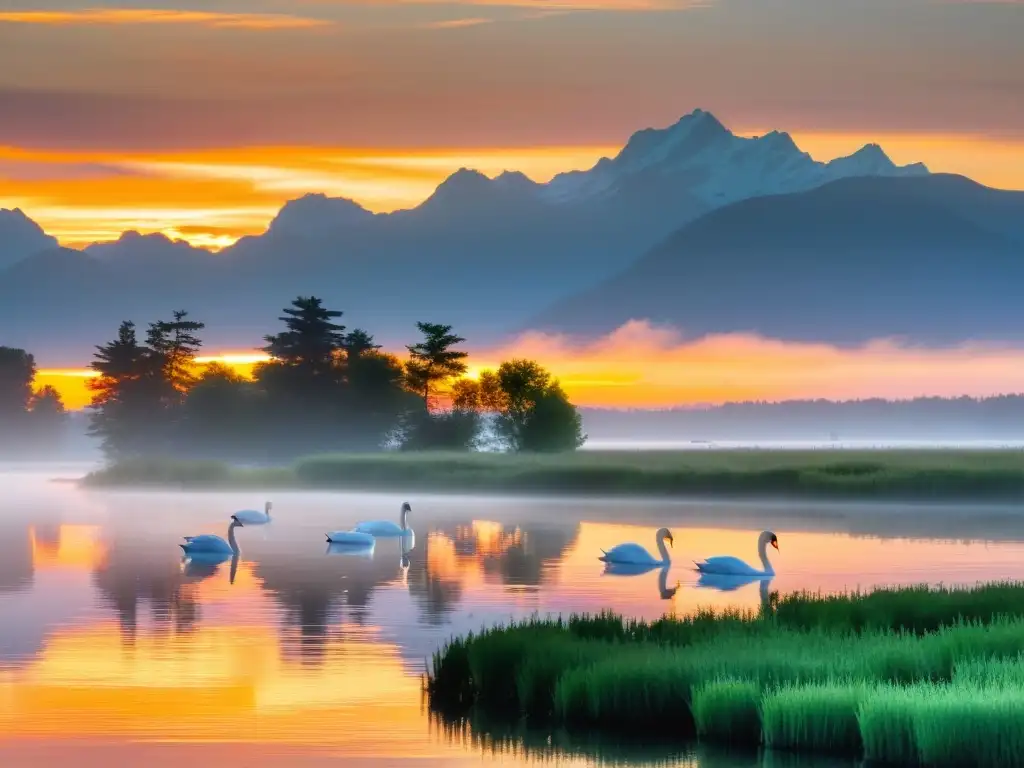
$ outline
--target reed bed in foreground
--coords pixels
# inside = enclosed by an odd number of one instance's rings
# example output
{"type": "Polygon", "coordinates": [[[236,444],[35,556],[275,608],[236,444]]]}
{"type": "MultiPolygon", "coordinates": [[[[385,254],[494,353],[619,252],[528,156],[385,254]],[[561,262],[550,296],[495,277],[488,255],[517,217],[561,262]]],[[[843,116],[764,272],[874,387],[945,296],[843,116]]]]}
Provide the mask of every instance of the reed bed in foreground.
{"type": "Polygon", "coordinates": [[[981,607],[969,605],[970,590],[905,590],[922,602],[935,601],[894,631],[891,608],[907,599],[898,590],[819,601],[823,612],[812,622],[814,599],[806,594],[792,599],[799,612],[710,614],[649,623],[624,621],[610,614],[551,621],[534,619],[454,640],[437,654],[428,686],[433,706],[479,710],[512,721],[522,720],[575,731],[594,729],[628,738],[660,736],[774,748],[864,756],[873,761],[925,765],[1016,765],[1007,755],[1024,752],[1024,738],[1007,730],[1024,715],[1024,617],[991,613],[996,594],[1015,612],[1021,586],[1005,584],[977,588],[981,607]]]}
{"type": "Polygon", "coordinates": [[[690,703],[696,734],[699,738],[714,742],[755,747],[761,742],[761,718],[759,707],[762,696],[761,688],[756,682],[736,679],[724,678],[697,685],[693,690],[690,703]]]}
{"type": "Polygon", "coordinates": [[[762,496],[887,499],[1024,499],[1024,451],[1000,451],[842,451],[825,449],[813,451],[585,451],[554,455],[430,452],[320,455],[303,458],[286,467],[245,469],[223,463],[169,459],[137,459],[124,461],[89,475],[84,482],[96,486],[167,486],[196,488],[281,487],[456,492],[608,494],[670,496],[762,496]]]}

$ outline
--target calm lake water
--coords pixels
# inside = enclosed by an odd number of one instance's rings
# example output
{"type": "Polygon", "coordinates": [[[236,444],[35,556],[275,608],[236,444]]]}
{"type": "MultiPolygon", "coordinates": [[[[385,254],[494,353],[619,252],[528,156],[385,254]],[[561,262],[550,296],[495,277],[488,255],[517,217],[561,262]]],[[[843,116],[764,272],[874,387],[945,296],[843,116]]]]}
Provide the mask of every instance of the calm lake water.
{"type": "MultiPolygon", "coordinates": [[[[262,508],[264,496],[250,493],[189,494],[88,491],[50,481],[52,472],[0,472],[0,492],[5,502],[0,529],[0,765],[9,766],[55,764],[160,766],[193,759],[201,764],[299,766],[328,764],[343,756],[367,765],[418,764],[593,764],[597,751],[586,744],[485,745],[473,734],[453,734],[431,720],[420,687],[426,659],[448,637],[516,616],[609,609],[647,618],[709,606],[757,607],[762,595],[756,583],[725,591],[698,585],[691,561],[707,555],[734,554],[756,562],[756,535],[768,527],[780,536],[772,590],[839,590],[892,583],[968,583],[996,579],[1024,579],[1024,515],[1012,508],[597,501],[422,496],[409,498],[416,543],[405,553],[397,540],[380,540],[371,558],[329,552],[323,533],[369,519],[397,519],[403,496],[308,493],[275,493],[272,525],[237,530],[240,558],[213,568],[185,567],[178,545],[183,535],[226,534],[228,515],[239,508],[262,508]],[[634,540],[654,550],[654,531],[664,524],[676,535],[671,571],[629,577],[604,575],[599,549],[634,540]]],[[[823,766],[844,764],[657,750],[639,756],[603,744],[605,757],[640,765],[744,766],[823,766]]]]}

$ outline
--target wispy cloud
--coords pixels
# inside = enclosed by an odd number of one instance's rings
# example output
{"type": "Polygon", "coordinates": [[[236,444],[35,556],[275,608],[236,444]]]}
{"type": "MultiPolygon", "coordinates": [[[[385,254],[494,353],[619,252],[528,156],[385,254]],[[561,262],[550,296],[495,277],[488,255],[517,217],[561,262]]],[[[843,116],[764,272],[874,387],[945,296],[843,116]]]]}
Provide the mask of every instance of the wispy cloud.
{"type": "Polygon", "coordinates": [[[433,29],[456,29],[477,26],[496,22],[497,20],[493,18],[476,17],[460,18],[428,22],[422,25],[424,28],[433,29]]]}
{"type": "Polygon", "coordinates": [[[202,11],[161,9],[92,8],[78,10],[0,11],[0,23],[63,26],[175,25],[189,25],[220,29],[266,30],[311,28],[330,25],[334,22],[320,19],[281,14],[239,13],[223,13],[202,11]]]}
{"type": "Polygon", "coordinates": [[[385,4],[378,0],[314,0],[325,4],[375,6],[385,5],[456,6],[460,5],[465,6],[503,8],[524,8],[552,15],[565,12],[588,11],[674,11],[708,7],[714,4],[716,0],[386,0],[385,4]]]}

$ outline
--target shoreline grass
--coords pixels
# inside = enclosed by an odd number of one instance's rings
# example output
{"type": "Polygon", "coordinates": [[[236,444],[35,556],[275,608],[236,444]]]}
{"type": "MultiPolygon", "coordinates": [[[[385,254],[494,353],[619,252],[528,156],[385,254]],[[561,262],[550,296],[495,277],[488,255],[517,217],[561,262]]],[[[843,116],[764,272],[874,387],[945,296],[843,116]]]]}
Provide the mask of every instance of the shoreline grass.
{"type": "Polygon", "coordinates": [[[130,459],[89,474],[82,482],[91,487],[162,487],[196,489],[276,488],[438,492],[648,496],[659,497],[753,497],[900,500],[1024,500],[1024,451],[883,450],[877,451],[845,451],[824,449],[813,451],[588,451],[551,455],[435,452],[320,455],[302,458],[289,465],[277,467],[240,467],[217,461],[170,459],[130,459]]]}
{"type": "Polygon", "coordinates": [[[642,741],[657,733],[679,740],[855,756],[882,763],[934,765],[1024,765],[1024,733],[1014,730],[1024,713],[1024,584],[999,584],[959,590],[888,590],[836,599],[797,595],[782,597],[778,606],[801,606],[799,611],[724,612],[648,623],[622,620],[610,614],[551,620],[531,619],[453,640],[436,654],[427,687],[432,709],[458,718],[474,711],[510,722],[541,723],[571,732],[594,730],[642,741]],[[891,610],[912,598],[923,606],[915,616],[900,617],[891,610]]]}

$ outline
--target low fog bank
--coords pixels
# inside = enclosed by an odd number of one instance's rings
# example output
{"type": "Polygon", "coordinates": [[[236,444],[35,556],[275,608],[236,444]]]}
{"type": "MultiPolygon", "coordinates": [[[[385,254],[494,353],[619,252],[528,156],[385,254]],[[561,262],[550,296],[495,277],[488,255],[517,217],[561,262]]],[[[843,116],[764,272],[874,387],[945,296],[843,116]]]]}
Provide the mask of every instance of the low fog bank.
{"type": "Polygon", "coordinates": [[[0,462],[13,465],[51,463],[93,464],[103,460],[99,442],[88,435],[88,415],[84,412],[70,412],[59,432],[48,434],[46,440],[33,439],[32,434],[23,434],[18,430],[0,430],[0,462]]]}
{"type": "MultiPolygon", "coordinates": [[[[1024,396],[1014,395],[982,399],[964,398],[927,398],[905,401],[866,400],[845,402],[819,401],[793,401],[778,403],[736,403],[713,407],[660,410],[629,410],[581,409],[587,450],[755,448],[773,449],[830,447],[835,448],[1024,448],[1024,396]]],[[[70,413],[60,436],[41,444],[15,432],[0,432],[0,462],[15,464],[63,463],[96,464],[103,460],[99,442],[88,435],[89,414],[80,411],[70,413]]],[[[198,458],[232,460],[231,455],[210,455],[209,451],[198,458]]],[[[301,425],[297,425],[291,436],[301,441],[301,425]]],[[[232,442],[232,435],[222,435],[227,444],[232,442]]],[[[242,463],[268,463],[249,459],[242,463]]]]}
{"type": "Polygon", "coordinates": [[[869,400],[844,402],[823,401],[793,401],[778,403],[733,403],[715,407],[662,410],[661,411],[581,409],[589,449],[630,445],[638,447],[682,447],[721,443],[721,447],[760,446],[767,447],[833,445],[837,447],[918,447],[922,446],[995,447],[1024,445],[1024,395],[981,399],[965,398],[926,398],[904,401],[869,400]]]}

